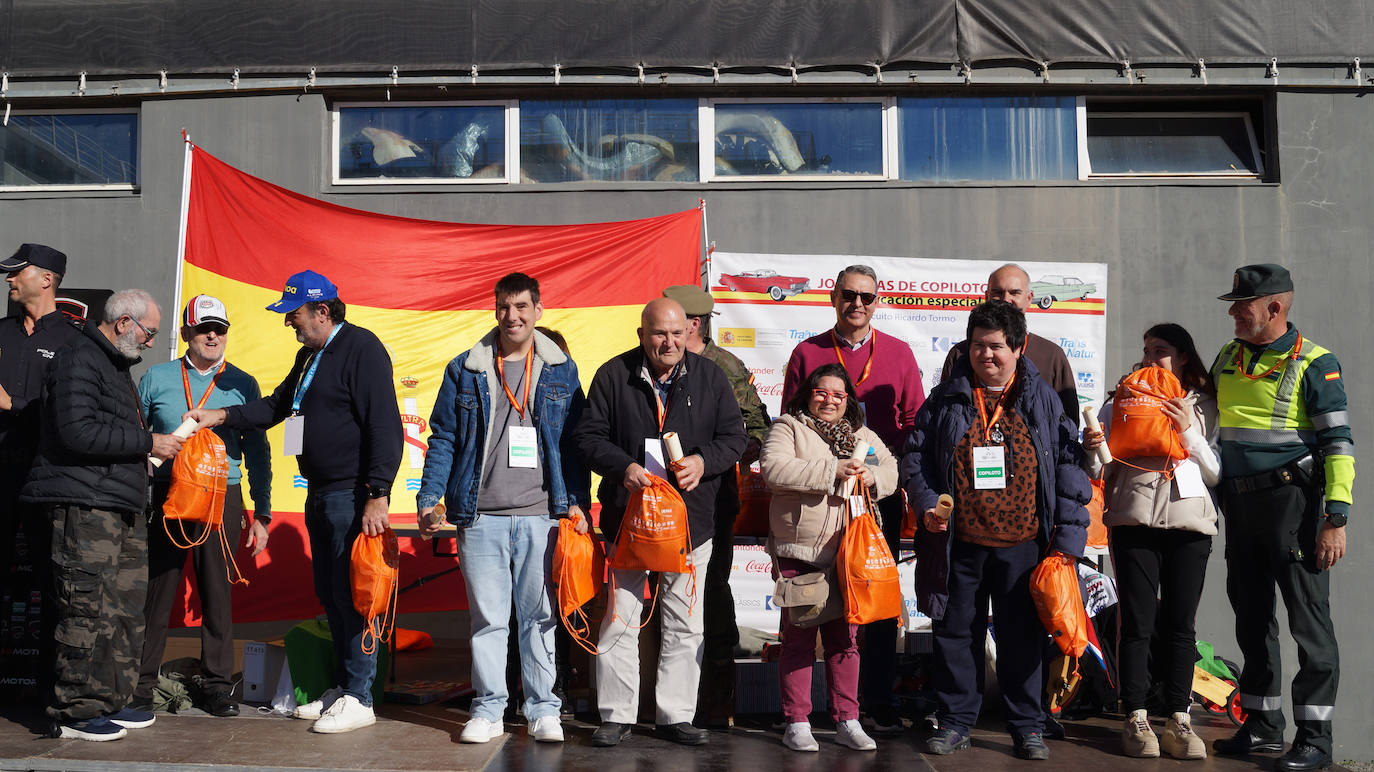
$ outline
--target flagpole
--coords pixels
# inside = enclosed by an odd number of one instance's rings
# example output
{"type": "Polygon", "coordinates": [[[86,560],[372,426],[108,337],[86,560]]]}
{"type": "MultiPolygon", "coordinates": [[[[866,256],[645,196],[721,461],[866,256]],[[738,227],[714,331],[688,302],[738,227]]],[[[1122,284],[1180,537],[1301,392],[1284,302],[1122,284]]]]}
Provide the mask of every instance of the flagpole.
{"type": "Polygon", "coordinates": [[[705,288],[709,294],[709,288],[712,246],[709,236],[709,229],[706,216],[706,206],[704,198],[699,198],[698,208],[701,213],[705,257],[702,262],[701,269],[701,278],[705,284],[705,288]]]}
{"type": "MultiPolygon", "coordinates": [[[[170,312],[180,316],[182,303],[183,279],[185,267],[185,252],[189,204],[193,145],[184,127],[181,132],[184,143],[184,161],[177,252],[177,267],[175,279],[174,305],[170,312]]],[[[169,361],[176,359],[179,339],[179,335],[171,333],[170,329],[179,329],[180,322],[175,325],[164,323],[163,327],[169,329],[167,337],[169,346],[169,361]]]]}

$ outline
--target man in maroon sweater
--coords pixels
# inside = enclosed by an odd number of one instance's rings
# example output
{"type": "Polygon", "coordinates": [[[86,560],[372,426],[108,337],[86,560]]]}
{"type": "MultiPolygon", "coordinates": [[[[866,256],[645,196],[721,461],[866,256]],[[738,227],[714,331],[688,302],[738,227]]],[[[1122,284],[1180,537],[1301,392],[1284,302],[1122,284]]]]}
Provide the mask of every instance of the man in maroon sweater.
{"type": "MultiPolygon", "coordinates": [[[[1075,375],[1063,350],[1052,341],[1028,332],[1023,355],[1031,361],[1039,371],[1041,377],[1059,395],[1065,414],[1077,428],[1080,418],[1075,375]]],[[[1006,264],[993,271],[989,278],[984,300],[999,300],[1010,303],[1025,313],[1033,300],[1029,276],[1025,270],[1016,264],[1006,264]]],[[[951,350],[942,366],[941,381],[947,380],[956,361],[967,354],[968,341],[962,341],[951,350]]]]}
{"type": "MultiPolygon", "coordinates": [[[[802,341],[793,351],[786,369],[782,400],[785,405],[808,374],[818,366],[839,361],[848,370],[864,413],[865,424],[881,438],[892,452],[899,454],[924,398],[921,374],[907,342],[874,329],[870,323],[878,304],[878,283],[875,271],[867,265],[850,265],[840,272],[830,296],[836,312],[836,324],[832,329],[802,341]]],[[[901,733],[903,726],[893,703],[892,689],[897,667],[895,650],[898,620],[887,620],[866,626],[860,678],[866,729],[879,736],[901,733]]],[[[904,510],[900,491],[877,502],[889,548],[896,555],[904,510]]]]}

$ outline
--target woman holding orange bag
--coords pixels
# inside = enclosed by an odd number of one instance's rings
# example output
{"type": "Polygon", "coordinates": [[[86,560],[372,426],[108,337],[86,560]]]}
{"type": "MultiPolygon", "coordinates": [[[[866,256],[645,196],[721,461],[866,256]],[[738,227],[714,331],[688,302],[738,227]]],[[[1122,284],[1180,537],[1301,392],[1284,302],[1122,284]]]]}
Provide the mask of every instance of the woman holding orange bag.
{"type": "MultiPolygon", "coordinates": [[[[761,452],[762,476],[772,491],[768,548],[784,591],[793,580],[824,573],[832,588],[836,556],[848,512],[845,494],[852,480],[871,490],[875,499],[890,495],[897,486],[897,462],[875,432],[865,427],[854,387],[842,365],[829,363],[814,370],[784,407],[784,414],[772,425],[761,452]],[[855,459],[855,449],[866,444],[868,452],[855,459]]],[[[780,674],[781,703],[786,724],[783,741],[790,750],[819,751],[810,726],[812,669],[817,627],[825,650],[828,688],[837,743],[858,750],[874,750],[877,744],[860,727],[858,698],[859,658],[856,643],[857,626],[846,623],[840,593],[832,590],[824,600],[825,610],[799,625],[794,617],[803,606],[785,607],[780,674]]]]}
{"type": "MultiPolygon", "coordinates": [[[[1172,426],[1160,448],[1166,454],[1181,444],[1189,457],[1171,467],[1168,456],[1119,459],[1105,469],[1105,523],[1110,529],[1110,545],[1120,600],[1120,639],[1118,651],[1122,707],[1126,717],[1122,731],[1123,754],[1134,757],[1157,757],[1163,752],[1180,759],[1205,759],[1205,743],[1192,731],[1188,715],[1196,649],[1194,623],[1218,517],[1210,490],[1220,479],[1220,460],[1216,446],[1217,406],[1207,368],[1199,356],[1190,333],[1175,323],[1156,324],[1145,332],[1142,367],[1157,366],[1173,374],[1187,391],[1187,396],[1166,401],[1160,408],[1172,426]],[[1165,660],[1153,669],[1163,681],[1164,697],[1170,715],[1162,735],[1156,736],[1149,723],[1145,700],[1150,680],[1147,663],[1152,634],[1158,630],[1165,660]]],[[[1094,452],[1109,434],[1113,407],[1110,401],[1101,411],[1102,432],[1085,432],[1088,471],[1095,476],[1103,469],[1094,452]]]]}

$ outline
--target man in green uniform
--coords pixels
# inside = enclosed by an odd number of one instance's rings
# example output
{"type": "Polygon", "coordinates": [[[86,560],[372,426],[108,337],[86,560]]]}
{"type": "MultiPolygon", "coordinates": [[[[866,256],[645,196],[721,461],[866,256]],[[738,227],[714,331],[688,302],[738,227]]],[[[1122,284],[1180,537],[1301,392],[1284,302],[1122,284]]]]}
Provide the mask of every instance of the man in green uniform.
{"type": "Polygon", "coordinates": [[[1301,666],[1291,688],[1296,734],[1291,748],[1274,764],[1277,770],[1315,770],[1331,765],[1333,715],[1339,677],[1339,658],[1329,603],[1330,570],[1346,553],[1345,527],[1354,481],[1353,445],[1340,366],[1335,355],[1307,339],[1287,320],[1295,289],[1288,270],[1274,264],[1244,266],[1235,272],[1232,291],[1219,299],[1233,302],[1228,312],[1234,320],[1236,339],[1223,347],[1211,369],[1218,391],[1223,507],[1226,524],[1227,591],[1236,616],[1236,637],[1245,659],[1239,686],[1242,707],[1249,713],[1245,725],[1233,736],[1213,743],[1219,753],[1241,754],[1282,751],[1284,729],[1275,587],[1283,598],[1301,666]]]}
{"type": "MultiPolygon", "coordinates": [[[[738,633],[729,581],[734,549],[727,548],[739,510],[738,486],[735,477],[726,474],[722,479],[715,510],[717,540],[721,547],[713,550],[707,567],[704,600],[704,652],[701,678],[698,719],[708,726],[729,726],[733,715],[735,677],[733,651],[738,642],[738,633]]],[[[676,300],[683,306],[688,318],[687,349],[712,361],[725,372],[739,404],[749,442],[739,464],[747,466],[757,459],[769,425],[769,418],[756,390],[753,377],[741,360],[715,343],[711,337],[710,317],[713,313],[714,301],[709,293],[696,285],[676,285],[663,290],[663,296],[676,300]]]]}

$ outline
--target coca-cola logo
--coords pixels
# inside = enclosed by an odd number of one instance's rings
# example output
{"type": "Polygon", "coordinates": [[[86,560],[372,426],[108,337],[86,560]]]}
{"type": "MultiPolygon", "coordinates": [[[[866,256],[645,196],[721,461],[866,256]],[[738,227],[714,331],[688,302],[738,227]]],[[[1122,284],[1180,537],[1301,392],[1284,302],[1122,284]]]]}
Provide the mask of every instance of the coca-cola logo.
{"type": "Polygon", "coordinates": [[[766,574],[771,573],[772,563],[768,560],[749,560],[744,567],[744,573],[753,573],[766,574]]]}

